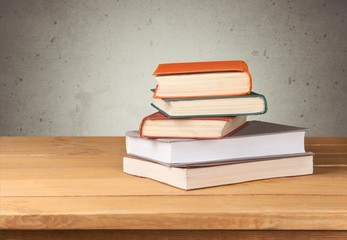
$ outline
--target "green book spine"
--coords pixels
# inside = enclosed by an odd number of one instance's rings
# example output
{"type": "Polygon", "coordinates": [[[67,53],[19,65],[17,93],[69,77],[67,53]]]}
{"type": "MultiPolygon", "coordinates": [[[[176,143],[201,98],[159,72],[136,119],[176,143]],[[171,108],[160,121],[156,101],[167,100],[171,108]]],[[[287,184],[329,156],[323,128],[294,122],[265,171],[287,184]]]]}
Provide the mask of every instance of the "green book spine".
{"type": "Polygon", "coordinates": [[[210,99],[231,98],[241,98],[258,97],[262,98],[264,101],[264,111],[260,112],[241,113],[225,114],[220,114],[200,115],[192,115],[178,116],[174,116],[170,115],[155,105],[156,104],[151,103],[151,106],[169,118],[181,118],[202,117],[215,117],[232,116],[253,115],[258,115],[266,113],[268,110],[268,106],[266,98],[264,95],[253,92],[248,95],[240,96],[235,96],[219,97],[199,98],[193,98],[165,99],[161,99],[167,102],[174,101],[192,101],[206,99],[210,99]]]}

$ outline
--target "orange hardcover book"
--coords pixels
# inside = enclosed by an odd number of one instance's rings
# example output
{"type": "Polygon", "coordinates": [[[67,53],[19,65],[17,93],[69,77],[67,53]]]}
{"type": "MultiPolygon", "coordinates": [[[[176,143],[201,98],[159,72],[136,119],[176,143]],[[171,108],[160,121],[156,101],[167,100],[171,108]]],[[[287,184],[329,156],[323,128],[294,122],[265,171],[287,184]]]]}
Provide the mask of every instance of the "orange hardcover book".
{"type": "Polygon", "coordinates": [[[156,98],[191,98],[217,96],[231,96],[246,95],[250,93],[252,89],[252,78],[249,72],[247,64],[243,61],[237,60],[229,60],[227,61],[193,62],[159,64],[153,74],[158,82],[153,97],[156,98]]]}
{"type": "Polygon", "coordinates": [[[140,137],[155,138],[182,138],[205,139],[209,139],[222,138],[230,135],[243,127],[246,123],[246,116],[239,116],[235,117],[231,116],[221,117],[209,117],[187,118],[174,119],[166,117],[166,116],[159,112],[157,112],[143,118],[139,130],[140,137]]]}
{"type": "Polygon", "coordinates": [[[156,76],[163,75],[182,74],[195,73],[218,72],[226,72],[233,71],[244,72],[248,72],[248,68],[247,64],[243,61],[239,60],[229,60],[225,61],[219,61],[197,62],[191,62],[173,63],[169,63],[159,64],[157,68],[152,75],[156,76]]]}

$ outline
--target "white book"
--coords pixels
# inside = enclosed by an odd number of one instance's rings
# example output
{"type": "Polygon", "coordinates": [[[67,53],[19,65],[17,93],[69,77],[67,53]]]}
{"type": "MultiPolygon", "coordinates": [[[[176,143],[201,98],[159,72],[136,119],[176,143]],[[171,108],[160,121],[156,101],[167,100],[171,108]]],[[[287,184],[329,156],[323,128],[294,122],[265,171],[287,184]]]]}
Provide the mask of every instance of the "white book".
{"type": "Polygon", "coordinates": [[[126,149],[128,154],[142,158],[156,161],[168,164],[193,163],[199,163],[215,161],[219,161],[224,159],[233,160],[242,160],[247,159],[292,154],[305,153],[304,144],[305,129],[303,128],[289,126],[259,121],[250,121],[247,125],[231,136],[220,139],[207,140],[185,139],[156,139],[140,138],[137,131],[129,131],[126,135],[126,149]]]}
{"type": "Polygon", "coordinates": [[[256,180],[281,177],[304,175],[313,173],[313,157],[311,153],[307,153],[299,156],[295,156],[274,158],[251,161],[239,162],[235,161],[224,164],[212,166],[188,167],[183,168],[166,166],[158,163],[131,156],[127,156],[123,158],[123,171],[126,173],[137,176],[151,179],[177,187],[186,190],[222,185],[238,183],[256,180]]]}

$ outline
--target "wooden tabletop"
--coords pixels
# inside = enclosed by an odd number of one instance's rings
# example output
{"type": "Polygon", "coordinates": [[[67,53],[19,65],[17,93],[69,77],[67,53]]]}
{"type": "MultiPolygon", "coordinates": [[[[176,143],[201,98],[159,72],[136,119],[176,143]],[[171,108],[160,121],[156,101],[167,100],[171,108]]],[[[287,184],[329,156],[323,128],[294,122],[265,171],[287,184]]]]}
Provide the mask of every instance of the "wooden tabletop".
{"type": "Polygon", "coordinates": [[[123,173],[121,161],[125,153],[124,137],[0,137],[0,229],[153,229],[158,230],[162,229],[199,230],[207,229],[244,230],[265,229],[288,230],[347,230],[347,138],[306,138],[306,150],[314,152],[314,175],[263,180],[239,184],[188,191],[181,190],[152,180],[135,177],[123,173]]]}

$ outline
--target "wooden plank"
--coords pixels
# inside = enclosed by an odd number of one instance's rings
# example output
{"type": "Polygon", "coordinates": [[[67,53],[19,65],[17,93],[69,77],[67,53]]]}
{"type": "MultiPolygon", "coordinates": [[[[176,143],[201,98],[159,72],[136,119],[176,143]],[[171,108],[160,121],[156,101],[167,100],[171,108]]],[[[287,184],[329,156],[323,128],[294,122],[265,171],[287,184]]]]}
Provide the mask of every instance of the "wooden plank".
{"type": "MultiPolygon", "coordinates": [[[[35,156],[35,154],[39,156],[46,155],[59,155],[61,156],[65,154],[76,155],[87,155],[91,156],[99,154],[117,151],[115,146],[123,146],[119,150],[124,151],[124,137],[48,137],[0,137],[1,151],[3,155],[31,155],[35,156]]],[[[304,138],[307,151],[320,152],[335,152],[340,149],[342,153],[347,153],[347,137],[333,138],[311,137],[304,138]]]]}
{"type": "MultiPolygon", "coordinates": [[[[59,169],[59,168],[70,167],[72,168],[80,166],[81,163],[77,160],[81,157],[70,157],[54,156],[54,161],[52,161],[52,157],[42,156],[6,156],[0,155],[0,165],[2,169],[7,168],[20,168],[28,168],[33,167],[33,162],[35,162],[35,167],[39,168],[48,164],[51,167],[59,169]]],[[[314,165],[347,165],[347,154],[327,154],[315,153],[314,158],[314,165]]],[[[99,157],[103,160],[98,160],[94,157],[89,157],[87,156],[82,158],[84,167],[101,167],[106,165],[115,164],[121,164],[121,161],[118,160],[117,156],[113,156],[111,157],[107,156],[99,157]]]]}
{"type": "Polygon", "coordinates": [[[196,230],[188,231],[181,230],[177,231],[167,230],[134,230],[130,231],[116,230],[89,230],[85,231],[77,230],[62,230],[40,231],[12,231],[4,230],[0,232],[1,240],[26,240],[30,239],[41,240],[77,240],[81,239],[86,240],[112,240],[121,239],[134,240],[138,239],[145,240],[160,240],[164,239],[169,240],[179,240],[183,239],[188,240],[201,240],[206,239],[211,240],[216,239],[221,240],[225,239],[230,240],[241,240],[239,239],[256,240],[262,239],[271,240],[325,240],[329,239],[334,240],[343,240],[347,239],[347,231],[290,231],[272,230],[250,231],[240,230],[236,231],[218,230],[209,231],[203,230],[196,230]]]}
{"type": "MultiPolygon", "coordinates": [[[[134,177],[123,173],[121,160],[124,155],[124,138],[87,138],[55,138],[40,137],[36,138],[19,138],[19,147],[38,154],[41,145],[47,155],[41,156],[19,156],[11,147],[17,144],[16,138],[6,139],[7,145],[7,155],[1,154],[0,162],[1,196],[67,196],[142,195],[188,195],[231,194],[289,194],[318,195],[323,193],[327,195],[346,195],[345,184],[347,180],[346,168],[333,167],[327,168],[315,168],[315,176],[307,176],[273,179],[251,182],[240,184],[205,189],[187,192],[150,180],[134,177]],[[56,146],[70,146],[74,147],[63,147],[60,153],[56,146]],[[28,148],[26,144],[29,140],[32,148],[28,148]],[[80,150],[74,150],[75,146],[80,150]]],[[[315,155],[315,159],[320,157],[322,155],[315,155]]]]}
{"type": "Polygon", "coordinates": [[[25,157],[29,156],[36,157],[43,157],[68,156],[78,158],[78,157],[113,156],[116,154],[125,154],[125,137],[0,137],[1,156],[5,157],[10,156],[20,156],[25,157]]]}
{"type": "Polygon", "coordinates": [[[311,145],[320,144],[318,145],[327,144],[327,145],[334,144],[347,144],[347,137],[306,137],[305,140],[305,145],[311,145]]]}
{"type": "Polygon", "coordinates": [[[54,156],[55,157],[49,156],[6,156],[0,155],[0,169],[4,170],[27,169],[33,168],[38,169],[47,168],[54,168],[58,169],[67,168],[77,168],[81,167],[90,168],[98,168],[108,166],[121,166],[121,157],[118,155],[112,156],[106,155],[108,156],[92,157],[88,156],[84,157],[80,157],[54,156]]]}
{"type": "Polygon", "coordinates": [[[347,154],[315,154],[314,157],[314,165],[321,165],[338,166],[336,165],[343,166],[347,166],[347,154]]]}
{"type": "Polygon", "coordinates": [[[347,154],[347,144],[345,145],[307,145],[305,146],[305,150],[308,152],[312,152],[316,154],[347,154]]]}
{"type": "Polygon", "coordinates": [[[347,230],[347,196],[328,197],[323,195],[310,197],[285,195],[261,196],[242,196],[220,195],[218,196],[183,196],[101,197],[16,197],[12,198],[8,197],[2,198],[1,209],[0,228],[5,229],[192,229],[200,230],[207,229],[233,229],[296,230],[347,230]]]}
{"type": "MultiPolygon", "coordinates": [[[[326,195],[347,195],[347,190],[345,187],[347,180],[347,167],[316,167],[313,175],[262,180],[226,186],[196,190],[187,192],[152,180],[131,176],[122,172],[120,160],[114,159],[105,161],[101,159],[97,161],[98,166],[88,167],[84,167],[84,159],[75,160],[71,163],[73,166],[68,165],[57,168],[55,163],[58,161],[50,161],[45,165],[37,164],[34,158],[31,166],[26,168],[10,167],[6,167],[7,163],[3,161],[2,167],[0,171],[1,187],[0,192],[2,196],[80,196],[129,195],[184,195],[237,194],[286,194],[319,195],[323,193],[326,195]],[[49,165],[52,162],[54,166],[49,165]]],[[[21,164],[21,159],[17,159],[11,163],[12,166],[17,160],[17,165],[21,164]]]]}
{"type": "Polygon", "coordinates": [[[308,138],[307,148],[316,149],[315,163],[329,162],[328,167],[315,167],[315,175],[297,177],[272,179],[191,191],[184,191],[154,181],[126,175],[121,170],[121,159],[125,154],[124,137],[79,137],[75,138],[61,137],[0,137],[0,228],[9,229],[157,229],[193,229],[250,229],[347,230],[347,196],[345,184],[347,180],[347,167],[345,167],[345,145],[347,138],[326,140],[318,138],[308,138]]]}
{"type": "Polygon", "coordinates": [[[338,164],[346,164],[347,162],[347,138],[345,137],[328,138],[312,137],[309,137],[305,138],[305,150],[308,151],[315,153],[315,158],[319,158],[320,155],[328,155],[328,158],[334,159],[333,161],[329,160],[331,164],[331,162],[338,164]],[[343,160],[337,161],[336,158],[340,159],[344,159],[343,160]]]}
{"type": "MultiPolygon", "coordinates": [[[[66,168],[76,168],[80,167],[91,168],[98,168],[107,166],[112,167],[116,166],[121,168],[122,160],[122,155],[116,155],[112,156],[90,157],[74,157],[56,156],[52,157],[42,156],[6,156],[0,155],[0,169],[6,170],[19,169],[26,169],[33,168],[37,169],[46,168],[46,167],[59,169],[66,168]]],[[[342,165],[347,164],[347,154],[324,154],[316,153],[314,156],[314,161],[315,165],[342,165]]]]}
{"type": "MultiPolygon", "coordinates": [[[[58,157],[62,160],[64,157],[68,157],[72,159],[81,158],[97,158],[115,156],[124,156],[125,152],[124,137],[75,137],[71,138],[65,137],[0,137],[1,149],[1,154],[2,158],[6,157],[22,157],[21,160],[24,164],[28,162],[33,158],[41,158],[44,160],[51,161],[48,159],[58,157]]],[[[306,150],[314,152],[318,161],[314,161],[318,164],[346,164],[347,160],[347,138],[314,138],[310,137],[306,139],[306,150]],[[318,160],[322,154],[328,154],[328,156],[322,156],[325,160],[322,162],[318,160]]]]}

